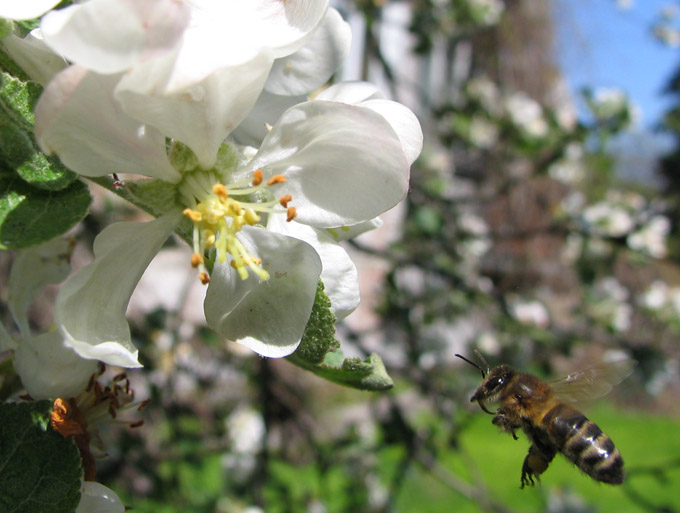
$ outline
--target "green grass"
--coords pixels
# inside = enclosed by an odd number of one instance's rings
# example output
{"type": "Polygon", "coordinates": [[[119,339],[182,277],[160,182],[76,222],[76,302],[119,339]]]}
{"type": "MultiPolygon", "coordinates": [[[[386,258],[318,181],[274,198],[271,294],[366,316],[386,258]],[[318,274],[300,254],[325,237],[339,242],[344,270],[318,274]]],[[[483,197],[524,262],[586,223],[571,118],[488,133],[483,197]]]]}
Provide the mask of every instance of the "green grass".
{"type": "MultiPolygon", "coordinates": [[[[491,498],[515,511],[526,512],[546,512],[549,494],[555,497],[566,494],[573,494],[592,507],[591,511],[605,512],[614,511],[621,513],[644,511],[640,504],[633,499],[638,497],[650,505],[670,507],[669,511],[680,511],[680,466],[672,467],[669,463],[673,460],[680,460],[680,420],[637,413],[616,411],[611,407],[600,406],[589,411],[588,415],[613,439],[623,456],[629,477],[623,486],[611,486],[595,482],[559,455],[542,477],[542,485],[520,490],[520,469],[529,444],[525,437],[519,434],[521,440],[515,441],[508,435],[501,434],[491,423],[488,415],[479,414],[461,437],[462,453],[451,453],[439,462],[446,469],[467,480],[477,472],[489,486],[491,498]],[[650,466],[666,470],[665,476],[654,476],[645,472],[650,466]]],[[[440,512],[475,513],[482,511],[476,504],[446,487],[432,477],[420,472],[411,475],[399,499],[399,512],[436,513],[440,512]]]]}

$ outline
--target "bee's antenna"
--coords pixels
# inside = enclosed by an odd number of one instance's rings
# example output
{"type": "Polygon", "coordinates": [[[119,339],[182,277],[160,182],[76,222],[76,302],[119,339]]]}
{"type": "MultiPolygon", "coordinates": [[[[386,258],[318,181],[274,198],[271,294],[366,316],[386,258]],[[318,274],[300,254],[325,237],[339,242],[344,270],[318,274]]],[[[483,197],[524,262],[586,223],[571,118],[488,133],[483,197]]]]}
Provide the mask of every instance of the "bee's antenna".
{"type": "MultiPolygon", "coordinates": [[[[459,354],[455,354],[455,356],[460,358],[466,362],[479,370],[480,370],[483,379],[485,378],[488,372],[488,365],[485,361],[482,357],[483,362],[487,365],[487,371],[485,371],[482,367],[463,356],[459,354]]],[[[478,356],[482,356],[479,353],[478,356]]],[[[474,352],[478,353],[477,351],[474,352]]]]}

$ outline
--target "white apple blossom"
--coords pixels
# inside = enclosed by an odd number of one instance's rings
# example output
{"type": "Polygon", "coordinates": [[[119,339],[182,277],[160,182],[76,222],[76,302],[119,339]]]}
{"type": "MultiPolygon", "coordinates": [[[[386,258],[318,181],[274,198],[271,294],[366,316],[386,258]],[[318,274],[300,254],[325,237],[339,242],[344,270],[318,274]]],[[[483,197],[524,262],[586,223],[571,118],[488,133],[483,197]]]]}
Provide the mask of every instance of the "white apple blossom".
{"type": "Polygon", "coordinates": [[[509,310],[511,315],[521,323],[527,325],[532,325],[544,328],[550,324],[550,317],[547,309],[542,303],[536,300],[525,300],[521,298],[515,298],[509,302],[509,310]]]}
{"type": "Polygon", "coordinates": [[[627,238],[628,246],[632,249],[644,252],[655,258],[664,258],[668,252],[666,240],[670,232],[670,221],[666,216],[658,215],[654,215],[646,224],[636,231],[630,234],[627,238]]]}
{"type": "Polygon", "coordinates": [[[199,0],[186,1],[166,0],[91,0],[49,13],[42,21],[41,28],[46,42],[56,52],[75,64],[94,72],[105,74],[121,74],[114,91],[118,107],[139,122],[154,126],[164,134],[189,146],[205,169],[213,165],[220,144],[248,113],[265,85],[275,61],[299,51],[324,21],[329,0],[289,0],[285,4],[277,0],[225,1],[199,0]]]}
{"type": "Polygon", "coordinates": [[[517,92],[508,96],[505,100],[505,110],[511,122],[530,137],[539,138],[546,136],[548,134],[549,128],[544,116],[542,106],[526,94],[522,92],[517,92]]]}
{"type": "Polygon", "coordinates": [[[660,310],[666,306],[669,302],[670,292],[667,283],[661,280],[654,280],[649,286],[646,291],[642,294],[641,301],[642,305],[647,308],[654,311],[660,310]]]}
{"type": "Polygon", "coordinates": [[[598,280],[593,287],[591,300],[590,311],[594,318],[604,323],[615,331],[620,332],[629,330],[632,324],[632,319],[634,311],[632,306],[628,301],[630,297],[630,291],[625,287],[614,277],[606,277],[598,280]]]}
{"type": "Polygon", "coordinates": [[[603,201],[589,207],[583,211],[583,219],[590,231],[596,234],[605,235],[612,237],[618,237],[626,235],[635,227],[634,219],[626,208],[622,206],[603,201]]]}
{"type": "Polygon", "coordinates": [[[22,336],[19,340],[12,339],[4,327],[0,327],[0,347],[14,350],[14,367],[28,393],[34,399],[40,399],[75,396],[84,390],[91,375],[95,372],[97,365],[96,360],[84,359],[64,343],[64,337],[57,331],[50,331],[36,335],[31,334],[27,315],[28,309],[37,295],[46,285],[61,282],[70,270],[69,260],[72,243],[64,239],[57,239],[44,244],[21,251],[14,262],[11,270],[8,289],[8,305],[22,336]]]}
{"type": "MultiPolygon", "coordinates": [[[[213,12],[214,2],[190,2],[191,22],[185,30],[170,18],[159,21],[160,14],[129,2],[114,5],[108,0],[92,0],[68,13],[54,13],[42,23],[47,42],[60,51],[74,51],[69,57],[78,63],[59,73],[47,87],[36,108],[36,135],[45,152],[55,152],[67,166],[83,176],[102,176],[121,172],[145,175],[165,184],[163,215],[147,224],[121,223],[106,228],[95,240],[95,261],[74,274],[63,286],[56,304],[57,322],[69,345],[81,356],[127,367],[139,366],[124,311],[140,275],[164,242],[186,216],[193,226],[193,264],[208,287],[204,307],[208,325],[224,336],[269,357],[287,356],[298,346],[312,307],[320,275],[338,317],[355,309],[358,299],[355,267],[329,234],[342,233],[345,226],[359,231],[376,225],[375,217],[400,201],[408,188],[409,167],[422,149],[422,132],[415,116],[407,108],[383,98],[366,85],[332,87],[313,100],[293,105],[274,114],[267,135],[249,137],[260,148],[246,148],[225,139],[253,105],[267,80],[272,63],[314,42],[347,44],[336,15],[326,13],[324,2],[287,2],[285,13],[278,11],[279,2],[260,0],[245,8],[240,2],[225,2],[223,11],[213,12]],[[182,69],[190,64],[181,52],[198,51],[196,39],[229,13],[250,20],[252,33],[274,32],[254,41],[248,32],[241,54],[237,42],[219,60],[220,68],[182,69]],[[111,63],[105,63],[111,43],[96,30],[85,27],[79,17],[101,16],[100,5],[110,16],[100,31],[110,36],[119,17],[126,19],[121,30],[130,32],[132,50],[116,40],[111,63]],[[140,28],[127,19],[135,14],[152,28],[169,32],[146,46],[140,28]],[[162,84],[142,83],[148,74],[171,59],[173,64],[160,73],[172,75],[162,84]],[[216,259],[210,277],[202,256],[213,247],[216,259]],[[326,27],[327,37],[314,38],[314,27],[326,27]],[[167,156],[166,139],[173,140],[172,159],[167,156]],[[87,40],[95,50],[80,51],[87,40]],[[89,5],[93,10],[86,15],[80,12],[89,5]]],[[[305,67],[315,59],[303,55],[290,61],[300,72],[290,81],[302,90],[329,73],[327,66],[305,67]]],[[[201,54],[213,56],[212,41],[202,41],[201,54]]],[[[286,84],[285,72],[269,84],[286,84]]],[[[158,9],[180,9],[157,0],[158,9]]]]}

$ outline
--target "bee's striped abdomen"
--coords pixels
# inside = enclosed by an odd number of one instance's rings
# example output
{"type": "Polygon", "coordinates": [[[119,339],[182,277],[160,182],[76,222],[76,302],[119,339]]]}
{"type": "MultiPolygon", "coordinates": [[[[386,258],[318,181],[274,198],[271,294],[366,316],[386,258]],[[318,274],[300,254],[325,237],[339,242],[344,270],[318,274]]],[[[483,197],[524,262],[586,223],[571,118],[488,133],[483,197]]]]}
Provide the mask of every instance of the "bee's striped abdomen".
{"type": "Polygon", "coordinates": [[[565,404],[558,404],[546,413],[543,419],[550,435],[560,452],[568,459],[595,480],[611,484],[621,484],[624,478],[623,465],[623,459],[610,438],[594,423],[577,410],[565,404]]]}

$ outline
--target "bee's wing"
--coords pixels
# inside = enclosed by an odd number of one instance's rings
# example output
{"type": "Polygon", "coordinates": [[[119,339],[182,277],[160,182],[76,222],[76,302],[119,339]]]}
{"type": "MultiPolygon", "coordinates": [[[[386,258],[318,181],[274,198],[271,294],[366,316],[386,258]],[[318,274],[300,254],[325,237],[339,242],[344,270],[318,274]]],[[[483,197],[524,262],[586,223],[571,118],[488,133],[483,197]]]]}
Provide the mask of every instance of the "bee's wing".
{"type": "Polygon", "coordinates": [[[636,363],[634,359],[621,359],[605,363],[577,372],[572,373],[563,378],[550,382],[550,387],[561,400],[572,403],[584,403],[602,397],[611,391],[613,387],[630,375],[636,363]]]}

